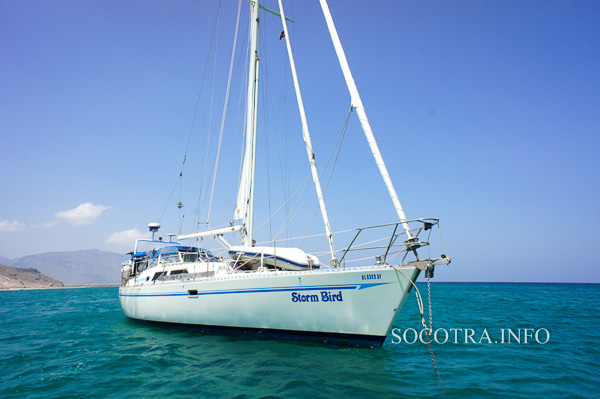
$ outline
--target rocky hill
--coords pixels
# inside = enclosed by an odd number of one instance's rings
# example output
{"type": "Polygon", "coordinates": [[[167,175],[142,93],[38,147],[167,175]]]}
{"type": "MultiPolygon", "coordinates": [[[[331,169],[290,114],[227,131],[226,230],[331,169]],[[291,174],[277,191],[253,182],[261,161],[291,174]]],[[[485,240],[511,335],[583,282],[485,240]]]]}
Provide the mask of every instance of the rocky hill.
{"type": "Polygon", "coordinates": [[[0,264],[0,290],[7,289],[39,288],[64,287],[63,283],[41,273],[37,269],[31,268],[16,268],[0,264]]]}
{"type": "Polygon", "coordinates": [[[60,252],[51,252],[27,256],[16,259],[11,259],[11,266],[18,268],[33,268],[54,279],[64,282],[65,285],[97,285],[116,284],[120,283],[121,277],[120,271],[122,262],[128,259],[127,255],[104,251],[96,250],[80,250],[82,251],[60,252]]]}

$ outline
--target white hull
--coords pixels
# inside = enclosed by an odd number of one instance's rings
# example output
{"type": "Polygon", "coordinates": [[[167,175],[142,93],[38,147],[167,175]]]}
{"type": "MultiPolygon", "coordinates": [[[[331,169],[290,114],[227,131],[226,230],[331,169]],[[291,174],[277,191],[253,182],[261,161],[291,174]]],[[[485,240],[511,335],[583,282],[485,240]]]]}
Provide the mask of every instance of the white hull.
{"type": "Polygon", "coordinates": [[[345,269],[293,272],[289,271],[241,272],[208,278],[188,280],[152,281],[137,284],[133,281],[119,289],[120,302],[126,316],[139,320],[225,329],[240,329],[264,335],[309,337],[357,345],[381,346],[397,314],[403,306],[412,285],[409,279],[416,280],[420,271],[413,267],[399,267],[399,271],[387,265],[345,269]]]}

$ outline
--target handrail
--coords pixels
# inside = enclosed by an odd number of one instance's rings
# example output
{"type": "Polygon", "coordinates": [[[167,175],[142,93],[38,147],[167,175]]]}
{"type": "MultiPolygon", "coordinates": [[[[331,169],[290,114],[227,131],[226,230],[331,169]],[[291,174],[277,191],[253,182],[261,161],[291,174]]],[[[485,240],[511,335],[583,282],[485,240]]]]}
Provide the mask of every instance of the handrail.
{"type": "MultiPolygon", "coordinates": [[[[420,223],[424,225],[410,230],[416,233],[412,236],[416,239],[422,230],[429,230],[434,226],[439,224],[439,219],[433,218],[421,218],[419,219],[409,220],[405,222],[399,222],[363,227],[358,229],[356,234],[350,243],[347,248],[343,249],[343,254],[340,258],[340,264],[344,261],[346,256],[349,252],[365,250],[382,249],[387,249],[382,257],[384,263],[391,248],[406,245],[406,243],[398,244],[394,244],[399,236],[407,234],[406,232],[396,233],[398,226],[402,225],[405,223],[409,224],[420,223]],[[378,246],[362,248],[352,248],[358,237],[363,231],[377,228],[390,227],[395,226],[387,246],[378,246]]],[[[429,245],[429,242],[411,241],[411,246],[425,246],[429,245]]],[[[406,248],[400,252],[406,251],[406,248]]]]}
{"type": "MultiPolygon", "coordinates": [[[[378,246],[359,248],[347,248],[343,251],[351,252],[358,251],[370,250],[377,249],[388,249],[396,247],[401,247],[406,245],[402,244],[394,244],[396,245],[386,246],[378,246]]],[[[416,242],[422,246],[425,246],[430,245],[429,242],[416,242]]],[[[387,256],[388,251],[386,251],[386,255],[383,256],[387,256]]],[[[402,252],[404,251],[400,251],[398,252],[402,252]]]]}

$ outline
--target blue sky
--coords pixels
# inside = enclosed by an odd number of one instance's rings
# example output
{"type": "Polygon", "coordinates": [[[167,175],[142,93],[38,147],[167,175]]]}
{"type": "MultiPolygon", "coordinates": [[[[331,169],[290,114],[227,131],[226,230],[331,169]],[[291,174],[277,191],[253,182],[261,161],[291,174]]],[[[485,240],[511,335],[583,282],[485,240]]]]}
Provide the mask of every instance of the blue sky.
{"type": "MultiPolygon", "coordinates": [[[[445,281],[533,281],[600,282],[596,253],[600,243],[598,229],[600,102],[600,4],[592,1],[459,1],[331,2],[330,8],[379,145],[408,217],[440,217],[445,249],[454,260],[450,267],[437,271],[436,278],[445,281]]],[[[195,229],[195,221],[205,221],[209,195],[198,200],[198,185],[210,192],[211,167],[203,166],[202,155],[215,148],[219,133],[237,2],[167,1],[5,1],[0,3],[0,194],[0,256],[11,258],[45,252],[96,248],[119,252],[131,251],[131,233],[145,232],[147,223],[161,221],[164,234],[180,232],[180,213],[174,204],[183,201],[183,233],[195,229]],[[178,179],[186,149],[188,158],[180,186],[178,179]]],[[[279,171],[259,167],[259,184],[269,187],[258,194],[260,225],[309,174],[286,60],[285,41],[279,41],[280,21],[272,15],[261,16],[261,104],[266,105],[259,131],[266,136],[257,156],[279,171]]],[[[296,20],[290,31],[318,164],[323,167],[345,122],[350,102],[318,2],[284,3],[286,14],[296,20]]],[[[397,220],[357,121],[352,114],[326,198],[334,232],[397,220]]],[[[239,97],[243,81],[234,79],[219,169],[219,181],[210,218],[211,227],[227,224],[233,214],[241,137],[239,97]]],[[[318,215],[311,226],[317,200],[311,197],[294,221],[305,225],[281,236],[323,232],[318,215]]],[[[282,220],[273,219],[256,234],[265,239],[279,229],[282,220]]],[[[233,72],[241,73],[245,39],[241,39],[233,72]]],[[[246,32],[248,3],[243,1],[240,32],[246,32]]],[[[307,250],[323,251],[322,244],[309,244],[307,250]]],[[[276,0],[263,3],[276,10],[276,0]]]]}

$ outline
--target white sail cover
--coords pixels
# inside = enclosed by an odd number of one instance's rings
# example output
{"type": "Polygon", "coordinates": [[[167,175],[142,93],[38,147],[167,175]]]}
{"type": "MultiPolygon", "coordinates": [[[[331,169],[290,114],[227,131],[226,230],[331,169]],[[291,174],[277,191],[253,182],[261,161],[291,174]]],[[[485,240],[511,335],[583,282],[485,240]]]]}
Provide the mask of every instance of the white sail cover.
{"type": "Polygon", "coordinates": [[[232,259],[243,261],[258,265],[263,264],[267,266],[276,266],[286,270],[306,270],[320,267],[320,262],[316,256],[305,253],[302,249],[294,248],[253,247],[241,246],[233,246],[229,248],[229,254],[232,259]]]}

